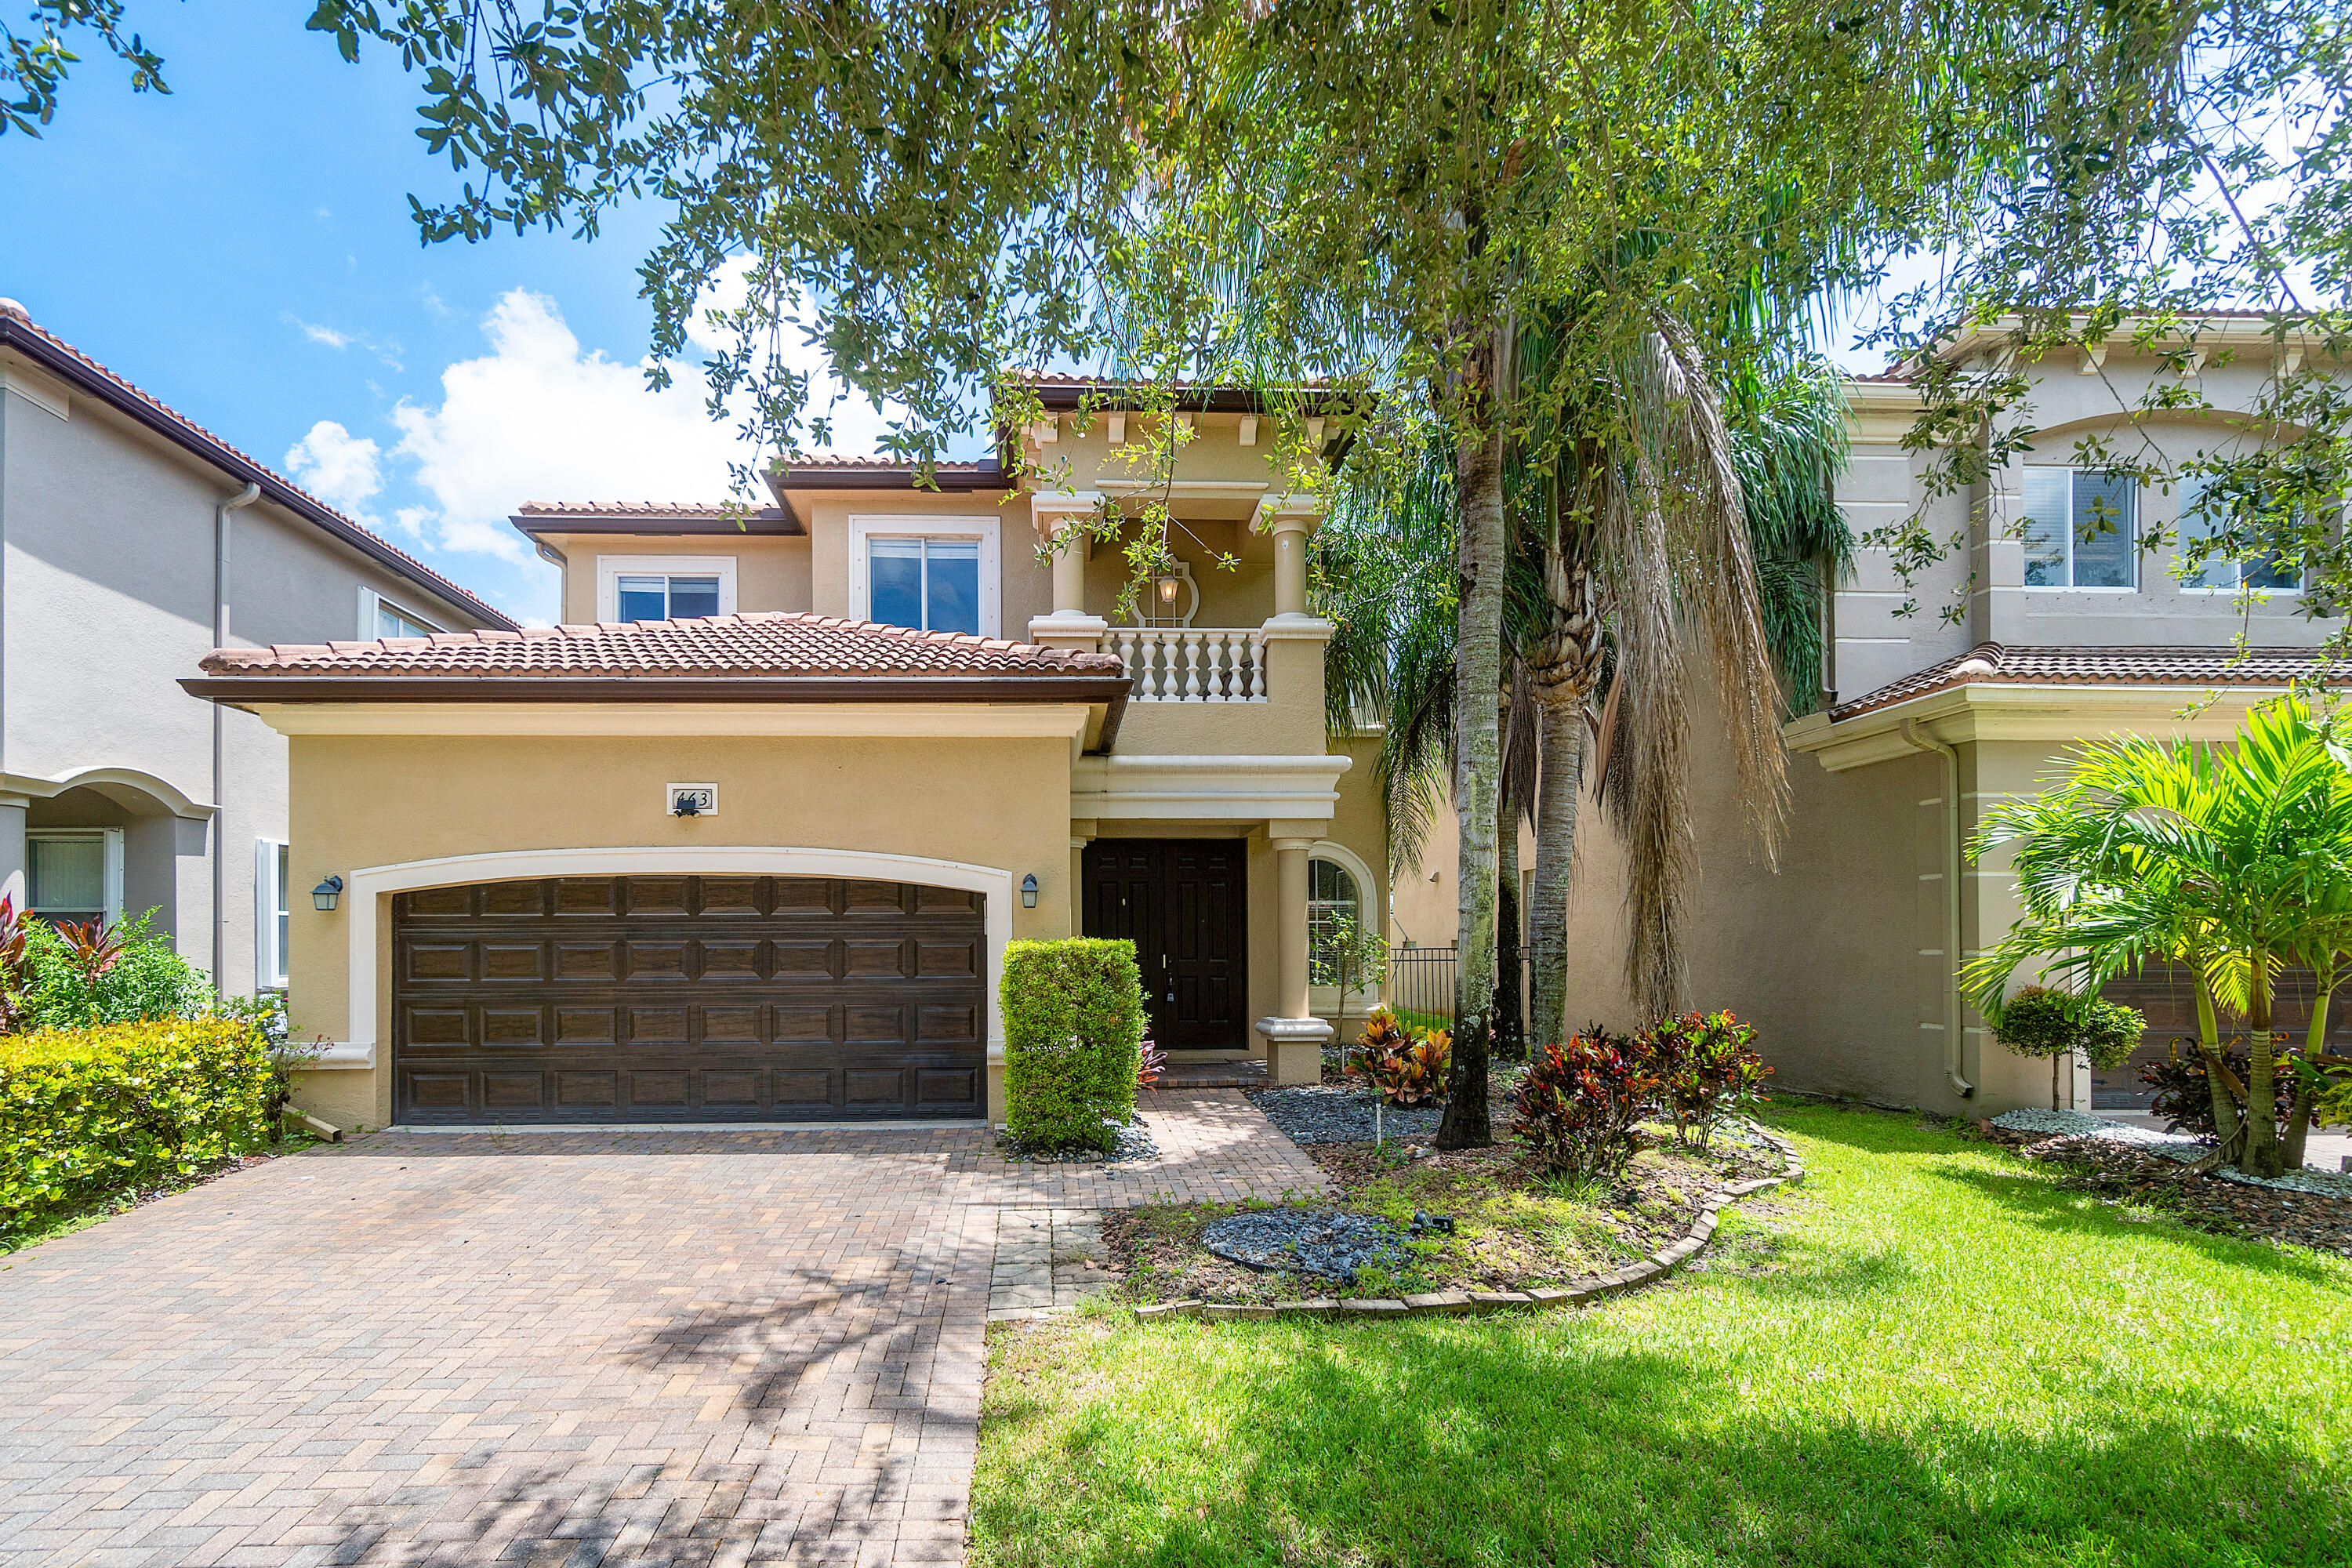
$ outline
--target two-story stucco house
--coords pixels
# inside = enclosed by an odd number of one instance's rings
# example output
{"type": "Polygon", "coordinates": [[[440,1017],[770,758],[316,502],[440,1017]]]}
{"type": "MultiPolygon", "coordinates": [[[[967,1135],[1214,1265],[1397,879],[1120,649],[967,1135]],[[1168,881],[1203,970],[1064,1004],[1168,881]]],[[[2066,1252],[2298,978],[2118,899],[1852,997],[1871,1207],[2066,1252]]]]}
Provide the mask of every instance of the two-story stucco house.
{"type": "MultiPolygon", "coordinates": [[[[2105,349],[2025,363],[2030,399],[2014,416],[2032,447],[1970,490],[1930,496],[1930,456],[1904,448],[1920,398],[1901,374],[1850,382],[1852,450],[1836,498],[1858,536],[1920,511],[1932,534],[1963,545],[1906,586],[1885,549],[1864,548],[1829,606],[1833,653],[1817,709],[1785,727],[1791,806],[1776,861],[1758,852],[1728,793],[1728,765],[1700,722],[1695,795],[1702,884],[1690,907],[1688,1005],[1731,1008],[1759,1022],[1778,1083],[1972,1116],[2051,1102],[2051,1066],[2005,1050],[1959,994],[1956,965],[2000,939],[2019,911],[2005,857],[1972,863],[1963,852],[1982,815],[2001,800],[2034,790],[2073,744],[2121,732],[2227,739],[2247,709],[2311,670],[2309,651],[2342,623],[2307,618],[2292,574],[2216,562],[2193,582],[2176,576],[2177,546],[2147,547],[2195,514],[2194,486],[2137,486],[2078,464],[2077,442],[2103,434],[2169,463],[2234,450],[2264,384],[2300,355],[2276,350],[2252,318],[2207,322],[2195,374],[2211,410],[2129,420],[2153,379],[2180,374],[2118,333],[2105,349]]],[[[1570,1016],[1624,1028],[1640,1023],[1622,979],[1622,855],[1602,814],[1589,808],[1580,819],[1570,1016]]],[[[1442,820],[1417,869],[1397,882],[1396,929],[1424,943],[1454,941],[1454,836],[1442,820]]],[[[2141,1060],[2194,1026],[2181,978],[2154,971],[2114,983],[2109,994],[2147,1011],[2141,1060]]],[[[2008,352],[2007,334],[1988,330],[1946,351],[1975,367],[2008,352]]],[[[2098,1102],[2120,1107],[2135,1098],[2136,1075],[2126,1069],[2102,1079],[2098,1102]]],[[[2061,1100],[2089,1110],[2095,1088],[2087,1068],[2059,1086],[2061,1100]]]]}
{"type": "Polygon", "coordinates": [[[992,462],[939,467],[927,484],[889,462],[823,460],[774,470],[772,505],[739,520],[712,506],[530,504],[514,522],[563,574],[562,626],[218,652],[189,689],[257,716],[291,742],[295,880],[342,879],[338,908],[292,911],[295,1032],[332,1043],[300,1085],[305,1107],[346,1124],[969,1117],[1001,1110],[997,971],[1007,939],[1091,933],[1136,941],[1157,1041],[1173,1056],[1262,1057],[1276,1081],[1313,1080],[1330,1026],[1315,1016],[1308,958],[1309,906],[1384,908],[1382,829],[1367,771],[1326,743],[1322,656],[1330,627],[1308,612],[1305,551],[1322,504],[1273,461],[1272,416],[1236,391],[1201,389],[1183,399],[1192,431],[1166,485],[1177,563],[1132,616],[1115,616],[1126,569],[1118,542],[1082,538],[1074,524],[1143,489],[1124,452],[1145,415],[1078,412],[1086,384],[1045,382],[1045,419],[1017,432],[1052,488],[992,462]]]}
{"type": "Polygon", "coordinates": [[[109,920],[155,910],[154,924],[229,994],[286,985],[290,903],[307,899],[288,854],[287,741],[256,718],[190,697],[179,682],[210,647],[513,626],[508,618],[34,324],[22,305],[0,300],[0,894],[51,921],[109,920]]]}

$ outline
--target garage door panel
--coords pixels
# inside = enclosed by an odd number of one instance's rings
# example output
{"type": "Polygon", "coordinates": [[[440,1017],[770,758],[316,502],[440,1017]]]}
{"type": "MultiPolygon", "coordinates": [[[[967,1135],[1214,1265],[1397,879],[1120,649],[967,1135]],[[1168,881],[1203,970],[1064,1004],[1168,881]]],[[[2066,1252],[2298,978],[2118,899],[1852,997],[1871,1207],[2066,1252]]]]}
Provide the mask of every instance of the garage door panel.
{"type": "Polygon", "coordinates": [[[553,915],[569,918],[616,917],[621,911],[619,879],[567,879],[556,880],[552,885],[553,915]]]}
{"type": "Polygon", "coordinates": [[[700,1038],[706,1046],[734,1045],[757,1046],[762,1042],[763,1007],[753,1005],[700,1008],[700,1038]]]}
{"type": "Polygon", "coordinates": [[[841,972],[845,977],[900,977],[906,969],[905,944],[898,941],[882,942],[859,940],[843,942],[843,966],[841,972]]]}
{"type": "Polygon", "coordinates": [[[621,979],[619,951],[611,942],[598,943],[558,942],[553,945],[555,976],[558,980],[610,984],[621,979]]]}
{"type": "Polygon", "coordinates": [[[983,1089],[982,900],[974,894],[908,885],[816,878],[565,878],[421,891],[394,900],[394,1065],[400,1116],[424,1122],[690,1121],[978,1115],[983,1089]]]}
{"type": "Polygon", "coordinates": [[[469,1010],[464,1007],[408,1006],[400,1010],[395,1020],[404,1025],[404,1035],[409,1043],[419,1047],[462,1047],[476,1044],[471,1029],[469,1010]]]}
{"type": "Polygon", "coordinates": [[[830,879],[791,878],[772,879],[772,913],[780,917],[831,916],[839,913],[838,883],[830,879]]]}
{"type": "Polygon", "coordinates": [[[534,1006],[529,1008],[485,1006],[480,1009],[480,1042],[487,1048],[505,1048],[544,1045],[548,1040],[545,1017],[542,1009],[534,1006]]]}
{"type": "Polygon", "coordinates": [[[547,915],[550,904],[548,884],[541,881],[479,885],[472,890],[475,912],[483,918],[541,920],[547,915]]]}

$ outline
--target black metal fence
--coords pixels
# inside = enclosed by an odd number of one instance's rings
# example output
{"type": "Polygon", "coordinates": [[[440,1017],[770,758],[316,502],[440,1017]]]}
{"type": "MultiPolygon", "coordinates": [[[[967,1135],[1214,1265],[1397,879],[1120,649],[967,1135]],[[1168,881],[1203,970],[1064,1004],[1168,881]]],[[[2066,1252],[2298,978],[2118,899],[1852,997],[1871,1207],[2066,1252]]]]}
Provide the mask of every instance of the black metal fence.
{"type": "MultiPolygon", "coordinates": [[[[1381,994],[1387,1005],[1407,1016],[1407,1021],[1423,1026],[1451,1026],[1456,1009],[1456,975],[1458,949],[1452,945],[1442,947],[1397,947],[1390,952],[1387,978],[1381,994]]],[[[1521,948],[1506,948],[1498,955],[1503,964],[1525,963],[1521,948]]]]}

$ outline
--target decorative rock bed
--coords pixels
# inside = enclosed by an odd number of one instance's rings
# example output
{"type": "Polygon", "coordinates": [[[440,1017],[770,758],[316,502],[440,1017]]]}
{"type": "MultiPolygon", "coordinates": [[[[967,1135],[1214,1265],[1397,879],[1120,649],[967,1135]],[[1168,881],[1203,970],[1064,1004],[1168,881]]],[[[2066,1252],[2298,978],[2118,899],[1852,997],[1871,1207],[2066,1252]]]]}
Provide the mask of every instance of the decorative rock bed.
{"type": "MultiPolygon", "coordinates": [[[[2210,1153],[2212,1146],[2189,1136],[2111,1121],[2076,1111],[2028,1108],[2011,1111],[1991,1120],[1991,1125],[2009,1132],[2030,1135],[2090,1139],[2123,1144],[2189,1164],[2210,1153]]],[[[2304,1168],[2273,1179],[2250,1175],[2225,1166],[2207,1173],[2213,1179],[2244,1184],[2336,1197],[2352,1197],[2352,1175],[2304,1168]]]]}
{"type": "Polygon", "coordinates": [[[1577,1279],[1564,1288],[1495,1292],[1454,1289],[1405,1297],[1400,1300],[1318,1299],[1262,1305],[1188,1300],[1135,1307],[1135,1317],[1146,1321],[1189,1318],[1214,1321],[1276,1318],[1329,1318],[1374,1319],[1403,1316],[1481,1314],[1510,1309],[1573,1306],[1600,1300],[1661,1280],[1679,1271],[1709,1243],[1717,1226],[1717,1211],[1726,1205],[1768,1190],[1801,1184],[1806,1173],[1791,1144],[1759,1126],[1754,1131],[1787,1163],[1781,1174],[1727,1184],[1709,1194],[1696,1222],[1684,1236],[1639,1262],[1611,1272],[1577,1279]]]}
{"type": "Polygon", "coordinates": [[[1118,1129],[1114,1144],[1108,1151],[1086,1148],[1030,1148],[1000,1132],[997,1139],[997,1152],[1010,1163],[1086,1163],[1116,1164],[1152,1161],[1160,1157],[1160,1152],[1140,1117],[1128,1124],[1106,1122],[1106,1126],[1118,1129]]]}
{"type": "MultiPolygon", "coordinates": [[[[1373,1142],[1376,1129],[1375,1095],[1369,1089],[1324,1084],[1250,1093],[1250,1100],[1287,1138],[1300,1146],[1373,1142]]],[[[1444,1115],[1440,1105],[1409,1108],[1390,1107],[1379,1116],[1379,1130],[1384,1138],[1407,1142],[1434,1136],[1444,1115]]]]}
{"type": "Polygon", "coordinates": [[[1375,1216],[1333,1209],[1293,1206],[1244,1211],[1213,1222],[1202,1229],[1200,1242],[1209,1252],[1258,1270],[1316,1274],[1353,1285],[1361,1266],[1393,1269],[1411,1260],[1404,1243],[1415,1236],[1453,1232],[1453,1221],[1417,1211],[1409,1228],[1375,1216]]]}

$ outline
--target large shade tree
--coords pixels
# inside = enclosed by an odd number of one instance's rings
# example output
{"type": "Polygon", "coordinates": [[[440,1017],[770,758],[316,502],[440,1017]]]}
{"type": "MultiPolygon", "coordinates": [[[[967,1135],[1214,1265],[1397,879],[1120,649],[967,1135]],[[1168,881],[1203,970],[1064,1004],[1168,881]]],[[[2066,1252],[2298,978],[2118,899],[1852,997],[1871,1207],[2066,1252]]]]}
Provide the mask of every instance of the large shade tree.
{"type": "MultiPolygon", "coordinates": [[[[393,47],[421,85],[424,145],[450,163],[460,188],[415,208],[428,241],[541,226],[593,236],[615,205],[651,196],[668,215],[643,272],[663,365],[716,278],[742,269],[733,344],[709,362],[714,412],[736,409],[779,451],[825,431],[787,343],[804,333],[856,391],[905,409],[893,450],[927,459],[977,417],[975,389],[995,383],[1001,418],[1022,412],[1013,366],[1078,362],[1163,387],[1180,374],[1293,387],[1314,379],[1423,400],[1454,447],[1458,506],[1456,679],[1480,692],[1501,682],[1505,450],[1597,375],[1656,358],[1662,319],[1692,338],[1673,357],[1739,360],[1822,289],[1866,279],[1889,247],[1939,240],[2042,104],[2081,87],[2077,58],[2128,75],[2143,16],[2095,0],[1857,0],[1829,19],[1809,0],[1229,0],[748,5],[727,0],[323,0],[310,21],[354,58],[372,41],[393,47]],[[1538,395],[1511,393],[1518,323],[1566,307],[1538,395]]],[[[1486,1141],[1486,1026],[1494,986],[1497,714],[1483,700],[1455,708],[1464,1024],[1443,1143],[1486,1141]]],[[[116,0],[47,7],[60,34],[96,22],[117,52],[136,52],[116,0]]],[[[8,79],[44,118],[55,109],[58,56],[17,53],[8,79]]]]}

